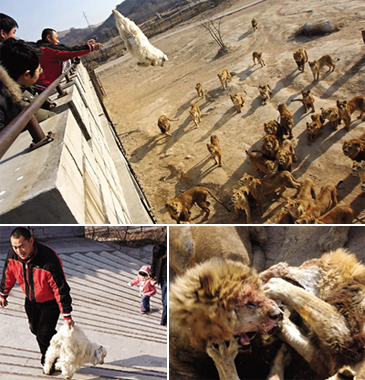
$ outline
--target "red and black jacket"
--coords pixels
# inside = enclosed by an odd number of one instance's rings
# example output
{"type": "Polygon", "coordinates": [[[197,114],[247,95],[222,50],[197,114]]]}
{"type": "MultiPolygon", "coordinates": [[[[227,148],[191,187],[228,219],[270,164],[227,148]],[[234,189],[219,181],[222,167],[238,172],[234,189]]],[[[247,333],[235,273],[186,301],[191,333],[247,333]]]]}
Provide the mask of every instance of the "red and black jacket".
{"type": "Polygon", "coordinates": [[[6,298],[15,284],[15,282],[18,282],[26,296],[31,301],[41,303],[52,300],[56,300],[63,315],[64,319],[70,319],[72,309],[71,302],[70,289],[66,281],[61,260],[55,251],[39,243],[34,242],[35,252],[26,262],[20,259],[13,249],[9,250],[4,266],[2,279],[0,285],[0,297],[6,298]]]}
{"type": "Polygon", "coordinates": [[[93,51],[93,46],[89,44],[72,47],[68,47],[61,44],[57,45],[39,40],[36,45],[43,51],[39,58],[40,60],[40,64],[43,70],[43,74],[40,74],[39,78],[36,84],[38,88],[46,88],[56,79],[62,74],[62,63],[69,60],[86,54],[93,51]]]}

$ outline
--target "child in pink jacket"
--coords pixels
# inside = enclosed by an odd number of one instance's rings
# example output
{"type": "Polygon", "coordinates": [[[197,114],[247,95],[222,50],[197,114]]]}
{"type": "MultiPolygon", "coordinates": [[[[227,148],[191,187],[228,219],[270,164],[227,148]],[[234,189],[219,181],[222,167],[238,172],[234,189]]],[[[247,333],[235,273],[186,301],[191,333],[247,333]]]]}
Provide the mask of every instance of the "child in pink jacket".
{"type": "Polygon", "coordinates": [[[155,287],[155,282],[150,276],[150,270],[149,266],[145,265],[140,268],[137,276],[131,281],[126,285],[131,286],[139,284],[139,293],[142,297],[141,304],[141,314],[147,314],[150,310],[150,297],[154,295],[157,291],[155,287]]]}

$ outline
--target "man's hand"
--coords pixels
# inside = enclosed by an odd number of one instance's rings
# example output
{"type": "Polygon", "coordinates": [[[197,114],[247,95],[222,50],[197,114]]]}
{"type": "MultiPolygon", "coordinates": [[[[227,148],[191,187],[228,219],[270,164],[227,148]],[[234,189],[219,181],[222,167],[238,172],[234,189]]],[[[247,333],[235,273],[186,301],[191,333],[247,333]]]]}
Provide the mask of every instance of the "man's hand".
{"type": "Polygon", "coordinates": [[[96,44],[91,44],[93,47],[93,51],[97,51],[101,49],[103,46],[104,48],[104,45],[100,43],[94,43],[96,44]]]}
{"type": "Polygon", "coordinates": [[[6,298],[0,297],[0,306],[4,308],[5,307],[8,305],[8,302],[6,298]]]}
{"type": "Polygon", "coordinates": [[[75,323],[71,317],[70,319],[66,319],[65,322],[69,329],[71,329],[75,324],[75,323]]]}

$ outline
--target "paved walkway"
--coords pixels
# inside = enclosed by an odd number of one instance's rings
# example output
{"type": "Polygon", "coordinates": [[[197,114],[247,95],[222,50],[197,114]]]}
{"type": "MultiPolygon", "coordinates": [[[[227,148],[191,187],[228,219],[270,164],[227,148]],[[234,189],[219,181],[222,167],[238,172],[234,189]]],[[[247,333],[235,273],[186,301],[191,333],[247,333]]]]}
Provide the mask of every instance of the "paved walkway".
{"type": "MultiPolygon", "coordinates": [[[[104,364],[93,368],[90,364],[83,367],[73,376],[74,380],[119,379],[142,380],[167,378],[167,328],[160,325],[161,309],[161,293],[159,287],[157,294],[151,298],[152,313],[147,316],[138,314],[140,300],[137,287],[129,288],[125,284],[133,278],[142,264],[150,264],[152,246],[141,249],[121,248],[100,243],[84,238],[53,240],[43,242],[55,250],[62,260],[73,300],[73,319],[84,331],[89,339],[106,347],[108,353],[104,364]]],[[[40,363],[40,354],[35,338],[29,331],[23,306],[24,296],[19,286],[15,286],[10,295],[8,308],[0,310],[0,380],[9,380],[62,378],[61,372],[57,372],[52,376],[43,375],[40,363]]],[[[1,272],[9,245],[0,245],[0,274],[1,272]]],[[[59,326],[64,322],[60,319],[59,326]]]]}

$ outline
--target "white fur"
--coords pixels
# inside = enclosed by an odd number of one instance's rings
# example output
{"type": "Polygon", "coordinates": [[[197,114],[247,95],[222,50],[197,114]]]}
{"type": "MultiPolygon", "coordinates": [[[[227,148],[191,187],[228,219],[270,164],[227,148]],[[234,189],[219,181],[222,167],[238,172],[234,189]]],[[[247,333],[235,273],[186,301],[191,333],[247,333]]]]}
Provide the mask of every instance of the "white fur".
{"type": "Polygon", "coordinates": [[[113,10],[114,15],[116,20],[116,24],[122,39],[123,39],[128,50],[132,56],[138,59],[138,65],[145,67],[150,65],[155,66],[163,66],[164,62],[169,60],[163,52],[152,45],[137,25],[131,20],[125,17],[116,10],[113,10]]]}
{"type": "Polygon", "coordinates": [[[79,370],[82,365],[86,363],[91,363],[95,365],[104,363],[104,359],[107,353],[104,347],[91,342],[88,339],[81,329],[76,324],[73,328],[69,329],[67,325],[63,325],[57,333],[52,338],[48,349],[45,356],[44,373],[48,375],[55,360],[57,359],[55,368],[62,371],[62,375],[67,379],[71,379],[75,372],[79,370]]]}

